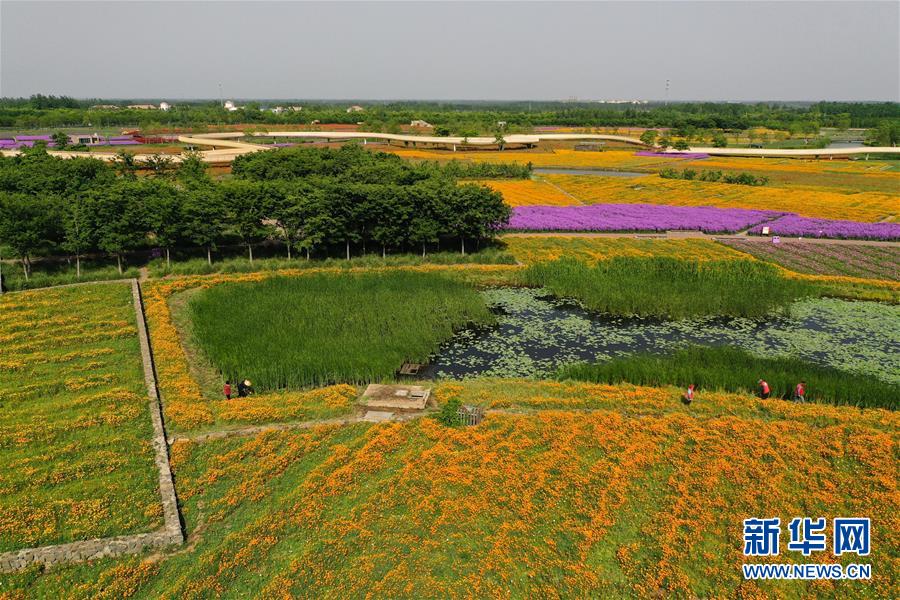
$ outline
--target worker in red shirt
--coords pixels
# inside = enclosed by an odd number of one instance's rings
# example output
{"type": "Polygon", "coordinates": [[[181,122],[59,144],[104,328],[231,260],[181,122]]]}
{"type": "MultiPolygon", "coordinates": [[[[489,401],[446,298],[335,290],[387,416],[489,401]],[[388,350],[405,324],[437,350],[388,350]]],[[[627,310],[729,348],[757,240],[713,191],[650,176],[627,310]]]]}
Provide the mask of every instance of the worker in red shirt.
{"type": "Polygon", "coordinates": [[[230,381],[227,380],[224,385],[223,392],[227,400],[231,399],[232,390],[231,386],[230,381]]]}
{"type": "Polygon", "coordinates": [[[762,379],[758,380],[759,391],[759,395],[761,399],[765,399],[769,398],[770,394],[770,388],[767,382],[762,379]]]}
{"type": "Polygon", "coordinates": [[[695,386],[694,384],[690,384],[687,388],[686,392],[683,396],[682,402],[686,405],[690,405],[693,399],[695,386]]]}
{"type": "Polygon", "coordinates": [[[796,386],[794,392],[794,400],[801,402],[805,402],[805,381],[801,380],[796,386]]]}

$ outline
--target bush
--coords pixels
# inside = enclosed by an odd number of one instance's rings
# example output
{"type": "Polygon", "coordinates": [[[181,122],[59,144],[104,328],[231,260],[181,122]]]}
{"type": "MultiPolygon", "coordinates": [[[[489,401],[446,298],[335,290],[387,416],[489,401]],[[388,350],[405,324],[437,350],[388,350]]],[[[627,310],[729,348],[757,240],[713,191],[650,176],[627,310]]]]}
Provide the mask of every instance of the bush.
{"type": "Polygon", "coordinates": [[[445,402],[441,407],[440,411],[437,416],[437,420],[444,425],[450,427],[456,427],[462,425],[462,420],[459,415],[459,410],[461,407],[461,400],[457,398],[452,398],[445,402]]]}

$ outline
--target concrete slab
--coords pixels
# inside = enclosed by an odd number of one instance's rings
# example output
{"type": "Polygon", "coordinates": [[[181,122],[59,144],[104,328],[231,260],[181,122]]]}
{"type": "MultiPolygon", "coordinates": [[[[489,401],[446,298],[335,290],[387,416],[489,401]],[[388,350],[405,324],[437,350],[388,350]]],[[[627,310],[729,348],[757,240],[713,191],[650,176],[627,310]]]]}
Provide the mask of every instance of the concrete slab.
{"type": "Polygon", "coordinates": [[[363,421],[372,422],[379,422],[388,421],[392,419],[394,415],[394,412],[380,411],[367,411],[362,418],[363,421]]]}
{"type": "Polygon", "coordinates": [[[363,406],[377,408],[388,408],[406,410],[424,410],[430,396],[431,388],[413,385],[392,385],[370,384],[366,389],[361,400],[363,406]]]}

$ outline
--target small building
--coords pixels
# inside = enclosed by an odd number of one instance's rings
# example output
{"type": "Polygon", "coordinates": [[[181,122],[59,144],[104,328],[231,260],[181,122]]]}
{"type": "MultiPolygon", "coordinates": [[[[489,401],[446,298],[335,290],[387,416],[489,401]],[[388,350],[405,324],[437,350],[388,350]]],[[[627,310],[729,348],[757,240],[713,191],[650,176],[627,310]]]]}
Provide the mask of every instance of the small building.
{"type": "Polygon", "coordinates": [[[346,111],[348,113],[363,112],[365,111],[364,107],[357,105],[353,105],[349,107],[348,107],[346,111]]]}
{"type": "Polygon", "coordinates": [[[133,104],[126,107],[130,109],[143,110],[156,110],[157,106],[153,104],[133,104]]]}
{"type": "Polygon", "coordinates": [[[301,106],[292,106],[288,109],[294,112],[299,112],[303,110],[303,107],[301,106]]]}
{"type": "Polygon", "coordinates": [[[115,110],[119,109],[119,106],[112,104],[97,104],[99,105],[94,105],[89,108],[92,110],[115,110]]]}
{"type": "Polygon", "coordinates": [[[281,106],[277,106],[270,109],[268,110],[274,114],[281,114],[283,113],[285,109],[281,106]]]}
{"type": "Polygon", "coordinates": [[[164,101],[159,103],[159,109],[163,111],[167,111],[171,109],[172,105],[164,101]]]}
{"type": "Polygon", "coordinates": [[[97,133],[92,134],[69,134],[69,143],[72,145],[83,145],[100,144],[105,140],[97,133]]]}
{"type": "Polygon", "coordinates": [[[411,127],[428,128],[434,128],[431,124],[421,119],[411,120],[410,125],[411,127]]]}
{"type": "Polygon", "coordinates": [[[226,111],[233,112],[238,110],[242,107],[237,107],[233,101],[229,100],[225,101],[223,106],[226,111]]]}

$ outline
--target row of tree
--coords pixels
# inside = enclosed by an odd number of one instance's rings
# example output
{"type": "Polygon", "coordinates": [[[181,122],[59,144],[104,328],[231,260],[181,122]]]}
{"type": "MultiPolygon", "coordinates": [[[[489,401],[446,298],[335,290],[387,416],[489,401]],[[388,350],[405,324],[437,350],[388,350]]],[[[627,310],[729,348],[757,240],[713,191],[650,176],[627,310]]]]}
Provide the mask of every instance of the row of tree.
{"type": "Polygon", "coordinates": [[[269,240],[281,240],[288,255],[340,246],[349,259],[352,244],[366,249],[376,244],[383,254],[389,249],[408,250],[416,246],[425,254],[427,247],[445,237],[458,237],[461,252],[466,252],[466,241],[492,239],[509,219],[510,211],[500,194],[482,185],[461,182],[429,164],[422,167],[350,148],[337,151],[302,149],[257,154],[238,168],[234,178],[220,182],[212,181],[197,162],[189,160],[168,177],[136,177],[128,172],[111,178],[107,172],[72,168],[78,159],[68,161],[27,153],[24,157],[0,159],[0,246],[8,247],[21,260],[26,279],[30,276],[33,256],[65,253],[74,257],[78,276],[83,255],[100,252],[115,256],[120,270],[125,253],[146,248],[162,248],[168,261],[172,247],[204,247],[208,261],[219,244],[243,243],[252,262],[254,245],[269,240]],[[44,165],[46,188],[38,188],[23,178],[3,178],[6,172],[41,171],[35,165],[44,165]],[[65,182],[55,180],[61,166],[64,171],[89,173],[89,177],[65,182]],[[275,169],[288,163],[297,167],[317,164],[298,173],[275,169]]]}
{"type": "Polygon", "coordinates": [[[633,105],[614,105],[591,102],[510,102],[482,103],[448,102],[359,102],[366,108],[364,112],[346,112],[349,102],[331,103],[298,101],[248,102],[240,109],[227,112],[220,103],[212,101],[180,101],[170,110],[97,110],[90,106],[110,103],[102,100],[75,100],[63,97],[35,96],[29,99],[0,98],[0,127],[117,126],[141,126],[162,125],[184,127],[244,123],[272,124],[325,123],[364,123],[367,128],[391,130],[419,118],[455,134],[493,131],[498,122],[505,122],[508,127],[529,129],[541,125],[558,125],[578,127],[622,126],[743,130],[755,127],[814,133],[821,127],[874,127],[884,120],[900,121],[900,103],[827,103],[803,104],[766,103],[713,103],[709,102],[633,105]],[[267,110],[278,104],[289,105],[302,104],[303,110],[277,113],[267,110]]]}

